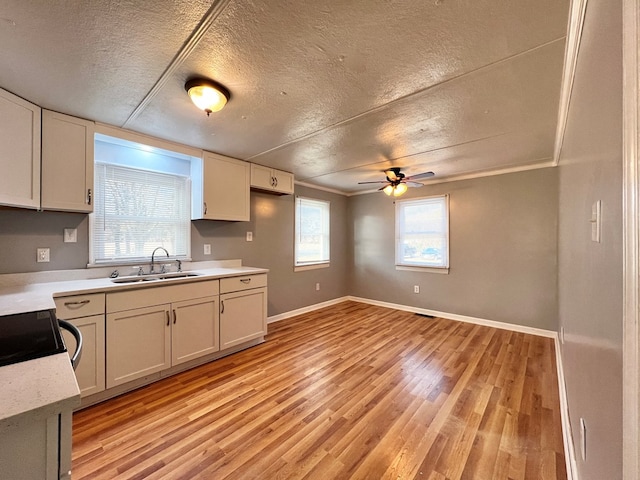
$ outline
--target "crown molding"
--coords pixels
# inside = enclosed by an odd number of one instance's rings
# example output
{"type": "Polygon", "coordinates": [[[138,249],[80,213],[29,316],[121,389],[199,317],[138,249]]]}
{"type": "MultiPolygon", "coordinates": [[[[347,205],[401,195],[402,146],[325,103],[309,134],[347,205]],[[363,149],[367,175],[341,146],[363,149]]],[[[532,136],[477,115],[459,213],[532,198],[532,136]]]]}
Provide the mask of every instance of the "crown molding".
{"type": "Polygon", "coordinates": [[[565,133],[576,69],[577,61],[586,12],[587,0],[572,0],[568,24],[568,31],[566,39],[564,68],[562,77],[560,99],[554,149],[553,162],[554,166],[558,166],[565,133]]]}

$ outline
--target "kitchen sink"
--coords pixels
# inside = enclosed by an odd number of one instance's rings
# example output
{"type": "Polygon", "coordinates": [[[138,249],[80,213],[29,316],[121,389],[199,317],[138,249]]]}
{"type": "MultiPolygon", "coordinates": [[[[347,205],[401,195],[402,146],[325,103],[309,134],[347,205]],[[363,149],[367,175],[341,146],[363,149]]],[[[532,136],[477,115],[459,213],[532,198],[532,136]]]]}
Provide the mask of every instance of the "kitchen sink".
{"type": "Polygon", "coordinates": [[[115,278],[111,280],[114,283],[138,283],[162,280],[172,279],[176,279],[192,277],[198,276],[201,274],[194,272],[170,272],[172,273],[157,274],[153,274],[130,276],[115,278]]]}

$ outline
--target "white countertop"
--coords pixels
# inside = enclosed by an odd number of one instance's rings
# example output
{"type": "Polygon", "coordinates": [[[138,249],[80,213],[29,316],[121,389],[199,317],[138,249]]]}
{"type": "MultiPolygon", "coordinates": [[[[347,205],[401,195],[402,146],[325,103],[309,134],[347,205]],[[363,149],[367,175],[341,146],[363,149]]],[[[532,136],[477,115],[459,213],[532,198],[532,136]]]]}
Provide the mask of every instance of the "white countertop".
{"type": "Polygon", "coordinates": [[[71,410],[80,405],[80,393],[72,367],[67,352],[0,367],[0,383],[2,387],[0,391],[0,427],[4,428],[20,420],[24,414],[29,414],[31,419],[47,418],[51,415],[60,413],[64,410],[71,410]]]}
{"type": "MultiPolygon", "coordinates": [[[[197,273],[198,276],[134,283],[113,283],[110,278],[76,278],[92,274],[92,271],[71,271],[68,275],[49,272],[45,275],[31,274],[4,275],[0,282],[0,316],[55,308],[54,298],[82,294],[120,291],[144,288],[151,288],[179,283],[188,283],[219,278],[268,273],[267,269],[241,266],[239,261],[223,261],[221,266],[216,266],[216,262],[200,262],[184,270],[197,273]],[[55,281],[42,281],[42,277],[55,279],[55,281]],[[75,278],[71,280],[60,280],[66,276],[75,278]]],[[[47,416],[65,409],[70,409],[80,405],[80,394],[72,367],[67,353],[63,353],[0,367],[0,426],[9,425],[23,414],[47,416]]]]}
{"type": "Polygon", "coordinates": [[[219,278],[239,276],[253,274],[267,273],[268,269],[241,266],[222,267],[195,269],[188,269],[189,272],[198,273],[198,276],[170,279],[140,283],[115,283],[109,278],[77,279],[73,280],[38,283],[0,287],[0,316],[33,311],[50,309],[55,308],[54,297],[60,297],[80,294],[110,292],[144,288],[151,288],[179,283],[195,282],[219,278]]]}

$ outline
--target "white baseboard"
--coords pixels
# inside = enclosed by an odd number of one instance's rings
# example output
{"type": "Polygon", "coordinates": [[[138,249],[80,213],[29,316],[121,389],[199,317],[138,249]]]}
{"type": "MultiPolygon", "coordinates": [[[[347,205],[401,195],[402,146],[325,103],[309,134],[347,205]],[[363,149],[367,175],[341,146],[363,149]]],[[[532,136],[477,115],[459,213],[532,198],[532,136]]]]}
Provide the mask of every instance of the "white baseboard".
{"type": "Polygon", "coordinates": [[[555,337],[555,343],[556,359],[561,418],[566,467],[567,473],[567,480],[578,480],[577,466],[575,452],[569,415],[569,410],[561,351],[560,346],[559,338],[555,337]]]}
{"type": "Polygon", "coordinates": [[[268,317],[267,319],[267,323],[272,323],[296,316],[340,303],[349,300],[349,297],[342,297],[323,302],[312,305],[280,314],[268,317]]]}
{"type": "Polygon", "coordinates": [[[421,308],[402,305],[357,297],[349,296],[348,300],[405,311],[437,317],[465,322],[523,333],[552,338],[557,338],[557,332],[548,330],[501,322],[473,317],[421,308]]]}

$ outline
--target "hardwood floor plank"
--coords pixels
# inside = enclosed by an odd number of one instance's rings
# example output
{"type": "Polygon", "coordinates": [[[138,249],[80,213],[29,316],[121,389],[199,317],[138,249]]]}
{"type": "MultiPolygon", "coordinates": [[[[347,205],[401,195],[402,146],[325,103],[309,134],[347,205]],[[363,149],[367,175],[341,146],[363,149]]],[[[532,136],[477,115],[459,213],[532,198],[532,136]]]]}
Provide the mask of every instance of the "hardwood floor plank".
{"type": "Polygon", "coordinates": [[[553,344],[551,339],[350,302],[345,302],[270,325],[266,343],[164,380],[74,414],[73,479],[361,479],[566,479],[553,344]]]}

